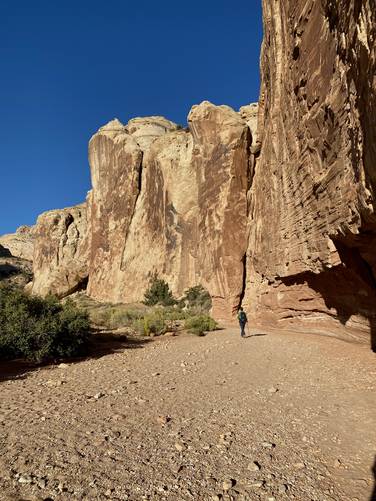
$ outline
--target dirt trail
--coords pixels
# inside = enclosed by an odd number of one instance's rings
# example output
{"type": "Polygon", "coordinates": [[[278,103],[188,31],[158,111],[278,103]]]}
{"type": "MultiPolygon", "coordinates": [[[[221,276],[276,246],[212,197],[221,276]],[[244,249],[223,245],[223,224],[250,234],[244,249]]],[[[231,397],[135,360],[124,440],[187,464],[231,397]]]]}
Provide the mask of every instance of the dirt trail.
{"type": "Polygon", "coordinates": [[[141,500],[145,499],[192,500],[234,499],[238,500],[365,501],[370,499],[374,483],[371,469],[376,455],[376,399],[375,394],[376,358],[366,346],[353,345],[334,339],[305,335],[258,332],[258,336],[241,339],[236,329],[225,329],[200,338],[193,336],[165,337],[154,342],[135,344],[100,357],[73,364],[44,368],[15,377],[0,375],[4,379],[0,384],[0,500],[141,500]]]}

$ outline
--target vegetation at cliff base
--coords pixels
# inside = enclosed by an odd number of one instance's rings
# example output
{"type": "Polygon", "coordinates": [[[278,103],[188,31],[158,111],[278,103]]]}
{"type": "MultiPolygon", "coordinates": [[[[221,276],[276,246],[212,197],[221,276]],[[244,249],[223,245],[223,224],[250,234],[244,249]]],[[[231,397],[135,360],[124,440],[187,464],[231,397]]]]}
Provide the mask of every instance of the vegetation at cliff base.
{"type": "Polygon", "coordinates": [[[5,359],[23,358],[32,361],[39,362],[49,360],[76,356],[85,354],[88,347],[90,327],[88,314],[80,310],[70,301],[62,305],[53,295],[45,299],[35,296],[29,296],[21,290],[8,285],[0,285],[0,358],[5,359]]]}
{"type": "Polygon", "coordinates": [[[210,294],[201,284],[187,289],[179,300],[174,297],[168,283],[154,275],[147,290],[144,295],[144,303],[126,304],[110,304],[98,303],[84,295],[76,296],[77,303],[88,312],[90,320],[95,328],[115,330],[124,330],[131,335],[150,336],[158,336],[169,332],[174,333],[181,331],[186,331],[198,335],[202,335],[206,332],[218,329],[218,324],[209,315],[212,304],[210,294]]]}
{"type": "Polygon", "coordinates": [[[167,282],[159,278],[154,274],[150,281],[150,285],[144,295],[144,304],[148,306],[153,306],[158,304],[164,306],[169,306],[173,305],[177,303],[176,299],[174,298],[167,282]]]}

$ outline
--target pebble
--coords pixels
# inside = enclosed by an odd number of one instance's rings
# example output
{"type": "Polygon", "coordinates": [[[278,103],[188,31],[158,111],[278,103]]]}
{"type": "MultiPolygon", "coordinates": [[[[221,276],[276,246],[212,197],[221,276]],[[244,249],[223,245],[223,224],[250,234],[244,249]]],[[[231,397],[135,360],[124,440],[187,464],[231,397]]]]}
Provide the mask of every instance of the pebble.
{"type": "Polygon", "coordinates": [[[288,486],[286,484],[282,484],[280,485],[279,485],[278,489],[279,493],[283,494],[284,493],[288,490],[288,486]]]}
{"type": "Polygon", "coordinates": [[[33,481],[32,477],[30,475],[26,474],[21,474],[18,479],[18,482],[21,484],[31,484],[33,481]]]}
{"type": "Polygon", "coordinates": [[[104,393],[100,392],[97,393],[92,397],[97,400],[105,396],[104,393]]]}
{"type": "Polygon", "coordinates": [[[229,491],[234,485],[235,487],[236,481],[233,479],[226,479],[228,480],[224,480],[222,486],[224,491],[229,491]]]}
{"type": "Polygon", "coordinates": [[[262,468],[261,467],[259,463],[255,461],[256,462],[249,463],[248,466],[248,470],[251,471],[258,471],[262,468]]]}
{"type": "Polygon", "coordinates": [[[263,487],[264,483],[264,481],[256,481],[258,482],[254,482],[249,485],[254,488],[259,488],[263,487]]]}
{"type": "Polygon", "coordinates": [[[294,466],[295,468],[299,469],[303,469],[305,468],[305,464],[301,462],[297,462],[299,463],[295,463],[294,466]]]}
{"type": "Polygon", "coordinates": [[[162,415],[157,417],[157,422],[162,425],[164,426],[165,425],[172,420],[170,416],[162,416],[162,415]]]}
{"type": "Polygon", "coordinates": [[[176,444],[175,442],[175,446],[176,450],[178,450],[180,452],[184,450],[185,449],[185,445],[177,442],[176,444]]]}
{"type": "Polygon", "coordinates": [[[270,449],[275,448],[276,445],[274,443],[268,442],[263,442],[262,445],[264,448],[268,448],[270,449]]]}
{"type": "Polygon", "coordinates": [[[272,387],[268,389],[268,392],[271,394],[277,393],[279,390],[278,388],[272,387]]]}
{"type": "Polygon", "coordinates": [[[47,484],[47,483],[45,479],[39,479],[38,483],[37,481],[37,486],[41,489],[45,489],[47,484]]]}

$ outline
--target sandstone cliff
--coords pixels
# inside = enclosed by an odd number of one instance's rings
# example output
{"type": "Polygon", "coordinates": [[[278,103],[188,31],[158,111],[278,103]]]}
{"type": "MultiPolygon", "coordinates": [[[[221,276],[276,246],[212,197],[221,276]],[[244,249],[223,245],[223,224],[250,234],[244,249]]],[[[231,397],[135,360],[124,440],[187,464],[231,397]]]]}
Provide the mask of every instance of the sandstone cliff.
{"type": "Polygon", "coordinates": [[[244,302],[258,321],[272,323],[282,328],[291,326],[315,331],[336,332],[339,325],[342,333],[357,334],[375,332],[376,318],[376,255],[374,251],[376,239],[375,199],[376,129],[373,122],[376,110],[376,43],[376,6],[373,0],[358,2],[353,0],[321,1],[263,0],[265,38],[261,55],[262,84],[259,117],[259,138],[262,143],[261,155],[257,163],[251,191],[250,234],[247,263],[247,284],[244,302]]]}
{"type": "Polygon", "coordinates": [[[239,303],[243,284],[243,257],[246,249],[248,152],[250,141],[249,129],[240,115],[227,106],[215,106],[207,102],[193,107],[188,117],[189,131],[177,130],[177,126],[159,116],[131,120],[126,127],[118,122],[111,122],[100,130],[90,141],[89,152],[93,184],[91,227],[92,238],[88,293],[96,299],[115,302],[128,302],[141,300],[151,277],[155,273],[167,280],[175,294],[181,295],[186,288],[200,283],[208,289],[214,300],[214,308],[217,315],[229,317],[239,303]]]}
{"type": "Polygon", "coordinates": [[[202,284],[212,294],[215,317],[228,319],[241,301],[251,313],[255,323],[367,339],[376,335],[376,219],[375,215],[376,115],[376,1],[330,0],[264,0],[264,38],[261,60],[262,84],[259,107],[252,104],[242,107],[238,113],[228,107],[204,102],[192,108],[188,118],[189,129],[183,129],[163,117],[134,118],[124,125],[115,119],[99,130],[90,141],[89,154],[93,188],[85,206],[48,213],[38,220],[35,250],[33,291],[44,294],[50,291],[64,296],[88,282],[88,294],[101,301],[127,302],[140,300],[154,271],[168,281],[177,296],[192,285],[202,284]]]}
{"type": "Polygon", "coordinates": [[[8,234],[0,236],[0,244],[11,253],[11,255],[15,257],[32,261],[33,257],[34,247],[34,227],[26,226],[20,226],[14,234],[8,234]]]}

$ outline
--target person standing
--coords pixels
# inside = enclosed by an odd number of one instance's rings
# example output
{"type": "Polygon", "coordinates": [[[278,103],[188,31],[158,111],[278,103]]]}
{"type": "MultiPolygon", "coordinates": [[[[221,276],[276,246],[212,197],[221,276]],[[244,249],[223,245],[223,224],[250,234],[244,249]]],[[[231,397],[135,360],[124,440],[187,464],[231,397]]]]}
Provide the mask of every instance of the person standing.
{"type": "Polygon", "coordinates": [[[241,333],[241,337],[245,337],[245,327],[247,323],[248,322],[246,313],[245,312],[241,306],[238,311],[238,315],[237,315],[239,322],[241,333]]]}

